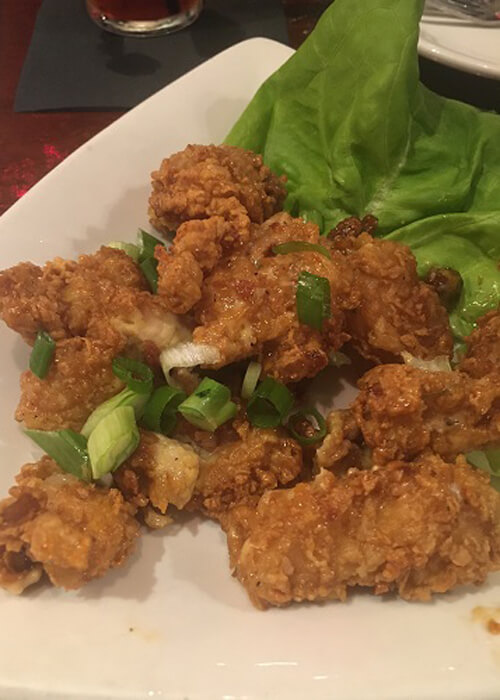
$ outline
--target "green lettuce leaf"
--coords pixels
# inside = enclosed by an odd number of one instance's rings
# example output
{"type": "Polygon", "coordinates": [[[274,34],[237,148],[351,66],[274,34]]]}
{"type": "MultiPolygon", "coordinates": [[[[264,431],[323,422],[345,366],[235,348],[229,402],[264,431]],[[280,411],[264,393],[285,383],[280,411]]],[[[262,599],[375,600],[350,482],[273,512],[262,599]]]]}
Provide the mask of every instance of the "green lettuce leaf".
{"type": "Polygon", "coordinates": [[[226,142],[262,153],[266,163],[277,172],[288,176],[288,196],[284,207],[293,214],[317,221],[325,233],[346,216],[374,213],[379,219],[379,234],[412,246],[422,274],[432,265],[448,266],[460,271],[464,281],[464,291],[450,319],[457,336],[469,334],[477,317],[500,303],[500,116],[435,95],[419,82],[417,53],[418,27],[424,0],[336,0],[298,51],[263,84],[228,136],[226,142]]]}

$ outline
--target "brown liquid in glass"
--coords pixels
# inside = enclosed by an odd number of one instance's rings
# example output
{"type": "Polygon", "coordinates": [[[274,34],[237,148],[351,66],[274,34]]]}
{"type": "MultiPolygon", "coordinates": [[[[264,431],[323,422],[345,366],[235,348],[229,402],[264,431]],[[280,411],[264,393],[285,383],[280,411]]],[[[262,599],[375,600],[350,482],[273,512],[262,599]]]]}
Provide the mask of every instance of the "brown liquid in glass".
{"type": "Polygon", "coordinates": [[[120,21],[153,21],[187,12],[198,5],[198,0],[90,0],[88,3],[90,11],[99,16],[105,15],[109,20],[120,21]]]}

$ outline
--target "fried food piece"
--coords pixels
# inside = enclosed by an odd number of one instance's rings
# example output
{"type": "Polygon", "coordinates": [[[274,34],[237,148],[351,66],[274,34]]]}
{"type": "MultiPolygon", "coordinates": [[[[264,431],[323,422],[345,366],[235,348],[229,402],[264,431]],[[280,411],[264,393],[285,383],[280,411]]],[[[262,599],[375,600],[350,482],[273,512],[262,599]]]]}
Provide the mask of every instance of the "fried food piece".
{"type": "Polygon", "coordinates": [[[245,587],[253,603],[260,608],[303,601],[345,600],[349,586],[369,586],[376,595],[394,591],[407,600],[426,601],[435,593],[443,593],[459,585],[482,583],[490,572],[500,569],[500,494],[490,487],[488,476],[469,466],[463,458],[449,464],[432,455],[412,465],[394,461],[383,468],[366,471],[352,470],[339,479],[324,470],[312,482],[300,484],[291,489],[265,493],[253,514],[249,508],[237,509],[228,515],[225,521],[235,574],[245,587]]]}
{"type": "Polygon", "coordinates": [[[79,588],[92,579],[102,576],[111,568],[122,565],[133,549],[138,532],[138,525],[133,516],[134,508],[125,502],[119,491],[87,484],[60,470],[50,458],[44,456],[39,462],[25,465],[16,479],[16,485],[10,489],[10,497],[0,502],[0,585],[13,593],[21,593],[25,588],[38,580],[44,571],[54,585],[69,589],[79,588]]]}
{"type": "Polygon", "coordinates": [[[218,518],[236,504],[257,504],[259,498],[266,491],[290,484],[298,477],[302,469],[302,452],[300,446],[282,430],[252,428],[246,421],[235,425],[237,439],[226,442],[216,448],[211,455],[202,459],[200,465],[200,473],[193,498],[190,504],[190,509],[200,509],[208,516],[218,518]]]}
{"type": "Polygon", "coordinates": [[[162,232],[177,231],[170,251],[158,246],[156,253],[159,264],[159,280],[158,291],[171,311],[181,314],[187,312],[200,300],[203,277],[214,268],[220,258],[236,251],[248,242],[252,224],[259,224],[281,209],[285,197],[284,178],[278,178],[263,163],[261,156],[232,146],[204,146],[190,145],[184,151],[174,154],[163,161],[159,171],[152,173],[152,191],[149,211],[151,224],[162,232]]]}
{"type": "Polygon", "coordinates": [[[428,359],[442,355],[450,355],[453,347],[452,336],[446,311],[442,305],[436,292],[418,278],[415,258],[408,247],[391,241],[375,239],[367,233],[341,235],[337,234],[333,238],[334,247],[344,254],[348,263],[354,271],[353,300],[346,314],[346,329],[354,346],[363,356],[376,362],[395,362],[404,350],[419,358],[428,359]]]}
{"type": "Polygon", "coordinates": [[[302,453],[297,443],[280,430],[264,430],[250,427],[247,422],[235,421],[232,429],[219,429],[220,436],[194,431],[190,439],[193,447],[186,443],[147,431],[142,431],[140,448],[114,473],[115,482],[126,499],[142,510],[145,522],[150,528],[160,528],[173,521],[166,511],[169,504],[192,511],[201,511],[210,517],[217,518],[235,504],[248,503],[255,505],[262,494],[267,490],[288,484],[298,476],[302,467],[302,453]]]}
{"type": "Polygon", "coordinates": [[[281,208],[286,195],[284,184],[285,178],[275,176],[263,163],[262,156],[237,147],[225,145],[218,146],[188,145],[185,149],[163,160],[159,170],[152,173],[152,192],[149,202],[150,223],[157,229],[166,233],[174,231],[184,222],[195,219],[206,219],[213,216],[219,216],[234,223],[235,227],[244,226],[247,220],[260,224],[281,208]]]}
{"type": "Polygon", "coordinates": [[[62,340],[57,343],[53,361],[45,378],[41,380],[29,370],[21,374],[21,398],[15,414],[16,420],[24,423],[25,427],[44,430],[56,430],[67,428],[80,431],[91,412],[99,405],[119,392],[125,385],[114,374],[112,368],[112,360],[120,351],[120,346],[110,346],[100,341],[87,338],[76,337],[62,340]]]}
{"type": "Polygon", "coordinates": [[[460,372],[433,372],[402,365],[381,365],[367,372],[359,382],[360,391],[351,408],[366,443],[373,451],[374,464],[383,464],[394,459],[410,460],[425,450],[430,450],[450,460],[460,453],[500,443],[500,382],[491,382],[488,378],[474,379],[460,372]]]}
{"type": "Polygon", "coordinates": [[[458,368],[472,377],[479,378],[494,374],[500,373],[500,309],[488,313],[479,319],[477,327],[473,332],[466,340],[468,348],[467,353],[465,357],[458,368]]]}
{"type": "Polygon", "coordinates": [[[338,349],[348,337],[343,331],[344,312],[341,307],[350,292],[352,276],[345,267],[343,256],[336,253],[331,259],[316,251],[304,251],[275,256],[272,251],[273,246],[291,241],[319,242],[319,230],[315,225],[281,212],[252,231],[251,241],[242,253],[223,260],[204,281],[202,299],[193,311],[199,325],[193,332],[194,342],[211,345],[219,350],[221,360],[212,367],[217,368],[247,357],[258,356],[262,362],[264,372],[285,383],[297,381],[305,377],[313,377],[329,363],[329,351],[338,349]],[[329,279],[331,295],[331,317],[323,324],[322,332],[299,323],[296,305],[296,288],[298,278],[302,270],[329,279]]]}
{"type": "Polygon", "coordinates": [[[39,330],[46,330],[56,341],[75,336],[89,336],[114,344],[121,339],[133,348],[149,351],[152,344],[159,350],[172,343],[186,338],[189,334],[181,322],[166,310],[160,298],[147,291],[146,281],[138,265],[123,251],[103,246],[94,255],[81,255],[77,261],[53,260],[41,268],[30,263],[23,263],[0,273],[0,316],[10,328],[20,333],[28,343],[33,343],[39,330]]]}
{"type": "Polygon", "coordinates": [[[141,441],[138,449],[120,467],[114,474],[114,480],[126,499],[141,509],[146,524],[153,529],[160,528],[170,523],[172,519],[166,515],[169,503],[180,509],[184,508],[192,496],[200,469],[200,459],[197,453],[188,445],[162,435],[147,431],[141,431],[141,441]]]}

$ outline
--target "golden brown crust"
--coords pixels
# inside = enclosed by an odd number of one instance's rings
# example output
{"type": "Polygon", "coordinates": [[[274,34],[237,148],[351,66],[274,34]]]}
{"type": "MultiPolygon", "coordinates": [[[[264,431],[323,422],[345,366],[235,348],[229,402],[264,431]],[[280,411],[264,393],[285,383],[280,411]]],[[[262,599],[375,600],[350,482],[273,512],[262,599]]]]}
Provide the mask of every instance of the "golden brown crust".
{"type": "Polygon", "coordinates": [[[50,369],[44,379],[40,379],[28,370],[21,375],[21,398],[15,414],[16,420],[24,422],[25,427],[44,430],[56,430],[67,428],[79,431],[92,411],[103,402],[119,392],[125,386],[114,374],[112,368],[112,359],[120,353],[121,345],[110,346],[100,341],[83,338],[69,338],[58,342],[50,369]]]}
{"type": "Polygon", "coordinates": [[[298,477],[302,469],[302,452],[300,446],[282,430],[252,428],[246,421],[236,426],[237,439],[224,443],[216,448],[209,457],[202,459],[200,466],[200,474],[190,508],[199,509],[211,517],[218,518],[231,507],[242,504],[256,504],[261,495],[266,491],[289,484],[298,477]]]}
{"type": "Polygon", "coordinates": [[[10,497],[0,502],[0,585],[14,592],[19,592],[36,580],[32,572],[40,575],[43,568],[53,584],[68,589],[78,588],[92,579],[103,575],[109,569],[121,565],[132,552],[138,532],[138,525],[133,516],[135,510],[124,501],[118,490],[87,484],[68,474],[62,472],[50,458],[44,457],[39,462],[25,465],[16,479],[16,485],[10,489],[10,497]]]}
{"type": "Polygon", "coordinates": [[[453,347],[452,336],[446,311],[442,305],[436,292],[418,278],[415,258],[408,247],[391,241],[372,238],[367,232],[356,236],[333,238],[334,245],[345,255],[347,263],[354,271],[353,302],[346,315],[346,330],[350,334],[352,343],[363,356],[376,362],[391,362],[399,358],[403,350],[419,358],[428,359],[441,355],[450,355],[453,347]]]}
{"type": "Polygon", "coordinates": [[[222,356],[216,368],[246,357],[257,356],[262,360],[264,372],[286,383],[314,376],[328,364],[328,351],[339,348],[348,337],[343,331],[343,313],[340,300],[349,296],[351,277],[340,254],[330,259],[318,252],[295,252],[276,256],[272,251],[273,246],[290,241],[319,242],[319,229],[314,225],[281,212],[252,230],[250,242],[240,254],[223,260],[204,281],[201,300],[193,310],[199,324],[192,336],[196,342],[215,346],[222,356]],[[321,332],[298,322],[296,301],[296,289],[298,277],[304,271],[327,278],[330,284],[331,318],[324,323],[321,332]]]}
{"type": "Polygon", "coordinates": [[[371,370],[359,381],[360,393],[353,404],[352,409],[358,425],[368,446],[373,449],[373,460],[375,464],[382,464],[393,459],[412,459],[426,449],[447,458],[453,458],[460,453],[480,448],[500,442],[500,382],[490,382],[488,378],[475,380],[460,372],[433,372],[401,365],[382,365],[371,370]]]}
{"type": "Polygon", "coordinates": [[[246,588],[253,603],[262,609],[270,605],[285,605],[294,601],[337,599],[344,600],[351,586],[369,586],[376,595],[396,590],[405,600],[428,600],[433,593],[443,593],[459,585],[483,582],[489,572],[500,569],[500,495],[489,486],[488,477],[472,468],[462,458],[449,465],[436,457],[429,457],[414,464],[394,462],[383,468],[366,471],[353,470],[338,480],[330,472],[322,472],[313,482],[300,484],[289,490],[269,492],[261,500],[255,514],[246,510],[228,514],[224,523],[230,542],[236,575],[246,588]]]}
{"type": "Polygon", "coordinates": [[[163,160],[159,170],[152,173],[152,192],[149,202],[151,223],[157,229],[166,232],[174,231],[185,221],[220,216],[241,225],[241,215],[253,222],[261,223],[281,208],[285,197],[284,178],[278,178],[264,164],[260,155],[232,146],[213,146],[189,145],[183,150],[163,160]]]}

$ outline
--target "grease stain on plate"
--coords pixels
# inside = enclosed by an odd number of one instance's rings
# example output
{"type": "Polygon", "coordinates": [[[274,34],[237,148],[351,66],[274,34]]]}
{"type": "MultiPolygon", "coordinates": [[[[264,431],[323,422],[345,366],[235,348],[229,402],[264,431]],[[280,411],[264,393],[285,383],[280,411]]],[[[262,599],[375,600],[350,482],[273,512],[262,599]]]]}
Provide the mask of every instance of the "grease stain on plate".
{"type": "Polygon", "coordinates": [[[500,607],[495,607],[475,606],[472,611],[472,619],[476,622],[482,623],[487,631],[491,634],[496,635],[500,635],[500,607]]]}

